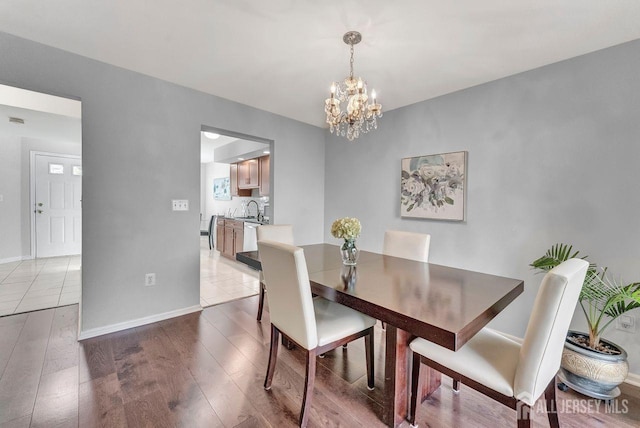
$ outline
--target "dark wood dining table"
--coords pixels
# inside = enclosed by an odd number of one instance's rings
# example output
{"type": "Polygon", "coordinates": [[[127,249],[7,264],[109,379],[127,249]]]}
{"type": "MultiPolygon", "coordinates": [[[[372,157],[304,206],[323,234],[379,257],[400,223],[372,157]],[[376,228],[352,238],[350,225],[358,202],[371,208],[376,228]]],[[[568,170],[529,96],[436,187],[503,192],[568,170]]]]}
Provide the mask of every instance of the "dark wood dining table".
{"type": "MultiPolygon", "coordinates": [[[[356,266],[343,266],[338,246],[327,244],[303,245],[312,292],[326,299],[340,303],[369,315],[386,323],[385,338],[385,399],[383,420],[388,426],[397,427],[406,419],[408,406],[408,385],[410,381],[410,364],[408,344],[415,337],[421,337],[454,351],[459,349],[524,290],[524,282],[520,280],[394,257],[361,250],[356,266]]],[[[440,373],[425,367],[422,371],[422,396],[426,397],[440,386],[440,373]]],[[[262,269],[258,251],[236,253],[236,259],[256,269],[262,269]]]]}

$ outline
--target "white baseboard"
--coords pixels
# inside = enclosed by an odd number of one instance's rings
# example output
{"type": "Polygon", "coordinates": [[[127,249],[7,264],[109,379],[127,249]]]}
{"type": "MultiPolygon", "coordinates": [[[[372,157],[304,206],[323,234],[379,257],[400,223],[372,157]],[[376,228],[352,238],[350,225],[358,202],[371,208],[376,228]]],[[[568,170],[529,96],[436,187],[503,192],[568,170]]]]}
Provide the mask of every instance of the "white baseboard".
{"type": "Polygon", "coordinates": [[[196,312],[202,311],[201,305],[196,305],[189,307],[180,309],[137,319],[87,330],[85,331],[81,331],[78,337],[79,341],[103,335],[128,329],[180,316],[196,312]]]}
{"type": "Polygon", "coordinates": [[[29,255],[25,256],[19,256],[8,258],[0,259],[0,264],[8,263],[26,260],[30,260],[34,258],[33,257],[29,255]]]}
{"type": "Polygon", "coordinates": [[[628,373],[628,375],[625,381],[627,384],[640,388],[640,375],[633,373],[628,373]]]}

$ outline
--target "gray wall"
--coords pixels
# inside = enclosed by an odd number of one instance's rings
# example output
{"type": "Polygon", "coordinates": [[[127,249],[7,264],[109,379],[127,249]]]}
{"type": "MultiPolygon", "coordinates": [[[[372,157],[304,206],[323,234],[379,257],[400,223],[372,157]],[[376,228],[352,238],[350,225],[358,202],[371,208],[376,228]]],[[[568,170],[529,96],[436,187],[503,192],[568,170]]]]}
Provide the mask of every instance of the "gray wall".
{"type": "MultiPolygon", "coordinates": [[[[359,241],[362,248],[381,252],[384,229],[398,229],[432,234],[430,260],[435,263],[525,279],[525,293],[491,324],[495,327],[522,337],[541,277],[532,273],[527,265],[555,242],[571,243],[592,259],[627,281],[640,281],[640,229],[638,225],[640,167],[640,40],[618,46],[389,112],[381,118],[378,130],[352,143],[327,133],[325,184],[325,240],[338,243],[330,234],[330,223],[340,216],[357,216],[363,223],[363,233],[359,241]],[[399,208],[400,158],[462,150],[468,151],[468,218],[464,223],[401,219],[399,208]]],[[[604,335],[625,347],[629,354],[632,372],[640,373],[640,334],[631,335],[611,329],[604,335]]],[[[576,312],[573,325],[584,331],[583,314],[576,312]]]]}
{"type": "Polygon", "coordinates": [[[23,251],[20,232],[21,218],[20,159],[20,154],[21,138],[17,137],[0,137],[0,193],[3,197],[3,201],[0,202],[0,261],[18,260],[26,255],[23,251]]]}
{"type": "Polygon", "coordinates": [[[262,111],[12,36],[0,32],[0,82],[36,91],[80,98],[82,102],[83,178],[83,247],[82,332],[189,307],[199,304],[200,132],[202,125],[253,135],[275,141],[273,157],[274,195],[278,202],[274,220],[283,223],[292,223],[301,244],[323,241],[324,130],[262,111]],[[190,212],[171,212],[170,201],[177,198],[191,200],[190,212]],[[143,287],[146,272],[157,273],[157,286],[143,287]]]}

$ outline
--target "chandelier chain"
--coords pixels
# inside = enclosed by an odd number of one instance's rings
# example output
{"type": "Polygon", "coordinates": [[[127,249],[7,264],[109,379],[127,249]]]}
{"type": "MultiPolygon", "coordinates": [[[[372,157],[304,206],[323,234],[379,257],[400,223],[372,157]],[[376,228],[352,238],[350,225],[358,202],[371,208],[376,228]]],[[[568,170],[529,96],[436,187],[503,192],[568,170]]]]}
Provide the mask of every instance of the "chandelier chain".
{"type": "Polygon", "coordinates": [[[354,57],[354,46],[352,42],[350,45],[350,78],[353,79],[354,57]]]}

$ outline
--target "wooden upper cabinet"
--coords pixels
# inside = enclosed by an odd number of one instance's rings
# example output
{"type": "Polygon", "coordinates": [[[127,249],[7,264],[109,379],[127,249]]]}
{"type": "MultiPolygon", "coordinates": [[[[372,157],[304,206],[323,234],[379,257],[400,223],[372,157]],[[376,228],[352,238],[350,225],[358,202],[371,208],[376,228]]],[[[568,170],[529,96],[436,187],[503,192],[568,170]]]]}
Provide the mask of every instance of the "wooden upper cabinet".
{"type": "Polygon", "coordinates": [[[238,164],[238,189],[251,189],[259,187],[259,163],[258,159],[249,159],[251,160],[244,161],[238,164]]]}
{"type": "Polygon", "coordinates": [[[269,196],[270,188],[270,156],[264,156],[259,158],[259,166],[260,164],[259,173],[260,176],[259,181],[259,192],[260,196],[269,196]]]}
{"type": "Polygon", "coordinates": [[[262,157],[248,160],[234,164],[230,164],[230,178],[231,196],[251,196],[252,189],[259,189],[259,196],[269,196],[270,190],[270,156],[264,156],[262,157]]]}
{"type": "Polygon", "coordinates": [[[243,189],[239,188],[239,177],[240,171],[239,164],[230,164],[230,188],[231,196],[251,196],[251,189],[243,189]]]}

